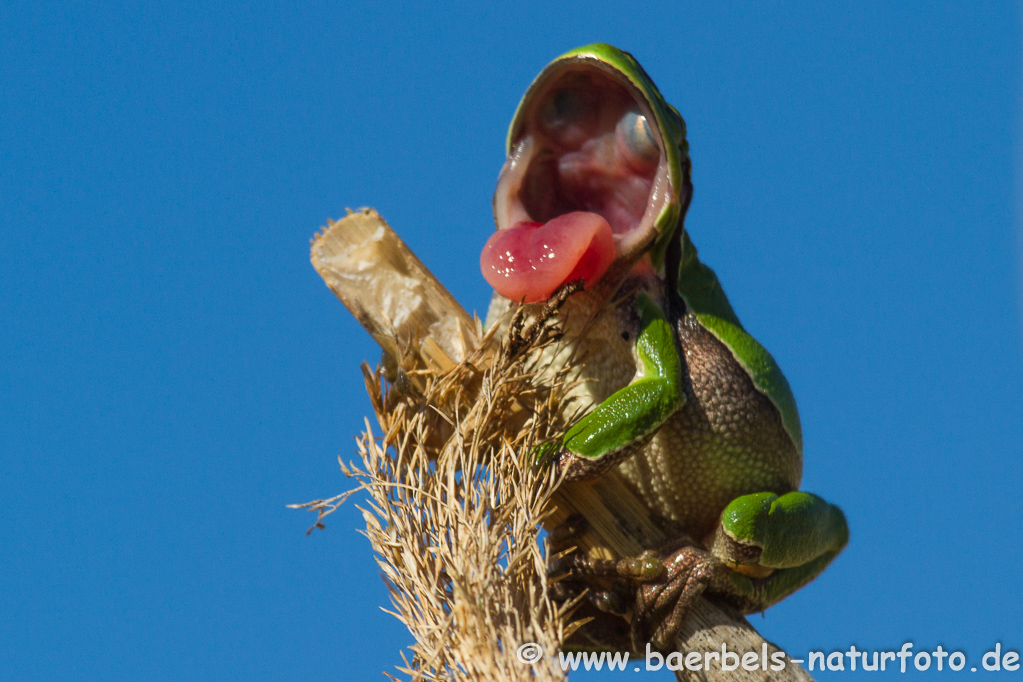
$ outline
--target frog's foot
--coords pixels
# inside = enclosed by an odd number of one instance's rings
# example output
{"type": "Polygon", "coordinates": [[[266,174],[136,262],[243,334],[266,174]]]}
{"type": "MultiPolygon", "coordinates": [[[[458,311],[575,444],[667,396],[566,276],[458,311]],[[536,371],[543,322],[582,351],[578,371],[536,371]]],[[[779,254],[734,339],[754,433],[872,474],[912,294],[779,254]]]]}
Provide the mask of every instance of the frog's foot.
{"type": "Polygon", "coordinates": [[[592,558],[577,549],[575,542],[590,526],[580,514],[573,514],[550,533],[548,540],[549,551],[554,558],[548,566],[548,575],[553,580],[550,590],[555,600],[563,603],[584,598],[599,611],[623,617],[632,612],[636,582],[656,580],[665,572],[656,552],[648,551],[635,558],[619,560],[609,560],[592,558]]]}
{"type": "Polygon", "coordinates": [[[555,476],[564,476],[564,481],[590,481],[595,480],[615,466],[623,462],[642,449],[650,439],[645,438],[640,440],[609,451],[596,458],[591,458],[578,456],[562,444],[558,443],[552,444],[548,451],[542,457],[555,468],[555,476]]]}
{"type": "Polygon", "coordinates": [[[632,648],[637,651],[645,650],[645,645],[648,641],[655,649],[662,651],[674,650],[674,643],[694,603],[705,591],[717,592],[727,587],[728,569],[710,553],[700,548],[686,544],[661,554],[663,558],[658,561],[663,567],[662,577],[656,581],[642,582],[637,590],[632,621],[632,648]]]}
{"type": "Polygon", "coordinates": [[[550,554],[553,555],[567,550],[574,549],[576,540],[582,536],[590,526],[584,517],[578,513],[573,513],[549,532],[547,542],[550,554]]]}
{"type": "Polygon", "coordinates": [[[585,597],[590,605],[602,612],[624,617],[631,620],[630,642],[619,644],[637,652],[644,651],[646,641],[661,651],[670,649],[694,601],[709,588],[713,591],[727,590],[729,570],[709,552],[694,546],[688,538],[683,537],[660,551],[648,550],[635,557],[618,560],[595,559],[578,552],[569,552],[551,563],[548,573],[559,578],[552,586],[552,596],[562,602],[585,597]]]}
{"type": "Polygon", "coordinates": [[[656,551],[648,550],[636,557],[626,559],[612,560],[593,558],[579,552],[572,552],[553,561],[549,570],[553,573],[565,574],[581,579],[605,578],[610,579],[622,578],[644,583],[659,580],[665,574],[665,565],[658,557],[656,551]]]}
{"type": "Polygon", "coordinates": [[[574,552],[554,560],[548,569],[552,579],[550,590],[551,597],[560,604],[572,604],[574,617],[590,620],[575,640],[591,640],[589,645],[598,640],[605,647],[616,650],[644,651],[634,645],[636,640],[631,631],[629,623],[635,610],[637,580],[654,579],[664,574],[664,567],[654,552],[647,552],[637,558],[616,561],[591,558],[580,552],[574,552]],[[609,633],[617,633],[613,638],[609,633]]]}
{"type": "MultiPolygon", "coordinates": [[[[621,637],[615,646],[638,652],[645,650],[645,641],[650,641],[659,649],[669,649],[694,600],[711,584],[714,573],[728,570],[707,551],[692,546],[692,541],[682,533],[676,541],[660,550],[648,550],[635,557],[617,560],[597,559],[577,550],[576,543],[589,526],[580,514],[573,514],[549,534],[548,546],[554,559],[548,567],[552,598],[561,603],[586,601],[586,608],[632,621],[628,637],[621,637]],[[656,623],[651,638],[647,638],[649,623],[656,623]]],[[[600,615],[589,610],[589,616],[601,620],[600,615]]]]}
{"type": "Polygon", "coordinates": [[[522,350],[534,347],[544,341],[553,341],[560,337],[562,330],[552,323],[555,313],[562,307],[569,297],[584,290],[584,279],[575,279],[560,286],[551,296],[543,307],[529,325],[525,326],[527,309],[521,306],[516,310],[511,320],[507,337],[508,347],[508,354],[513,357],[519,354],[522,350]]]}

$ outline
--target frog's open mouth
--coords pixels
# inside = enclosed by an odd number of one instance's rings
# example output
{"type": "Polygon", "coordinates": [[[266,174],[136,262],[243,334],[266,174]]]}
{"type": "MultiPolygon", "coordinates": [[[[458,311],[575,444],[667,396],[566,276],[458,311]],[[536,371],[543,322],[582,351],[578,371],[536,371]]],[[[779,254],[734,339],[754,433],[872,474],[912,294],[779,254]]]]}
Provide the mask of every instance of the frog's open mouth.
{"type": "Polygon", "coordinates": [[[494,210],[498,231],[489,239],[480,257],[484,276],[497,292],[512,300],[538,301],[547,298],[562,284],[582,277],[588,287],[601,278],[615,257],[632,256],[648,246],[656,236],[654,221],[671,196],[663,141],[645,100],[622,76],[597,60],[579,57],[538,78],[527,94],[512,133],[512,150],[500,176],[494,198],[494,210]]]}

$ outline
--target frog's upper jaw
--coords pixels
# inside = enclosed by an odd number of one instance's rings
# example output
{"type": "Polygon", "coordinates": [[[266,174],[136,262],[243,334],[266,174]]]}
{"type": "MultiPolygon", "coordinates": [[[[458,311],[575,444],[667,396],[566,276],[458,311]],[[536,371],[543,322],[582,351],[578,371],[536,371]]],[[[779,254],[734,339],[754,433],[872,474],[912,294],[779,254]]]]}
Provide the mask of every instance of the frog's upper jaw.
{"type": "Polygon", "coordinates": [[[680,186],[679,144],[673,126],[664,122],[671,115],[642,70],[629,56],[632,72],[584,51],[576,51],[548,66],[525,95],[511,127],[508,159],[501,173],[493,202],[498,231],[485,248],[481,261],[485,276],[500,294],[516,300],[543,300],[565,282],[582,276],[589,290],[613,262],[636,260],[678,224],[680,186]]]}

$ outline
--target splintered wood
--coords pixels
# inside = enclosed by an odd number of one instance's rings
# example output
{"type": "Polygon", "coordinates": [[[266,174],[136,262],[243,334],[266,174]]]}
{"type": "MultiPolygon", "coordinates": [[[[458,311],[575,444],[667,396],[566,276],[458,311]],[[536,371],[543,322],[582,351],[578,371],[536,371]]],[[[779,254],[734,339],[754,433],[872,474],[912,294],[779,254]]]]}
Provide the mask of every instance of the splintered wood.
{"type": "MultiPolygon", "coordinates": [[[[576,511],[586,518],[591,528],[577,544],[593,556],[615,558],[636,555],[667,540],[642,503],[613,472],[594,483],[557,484],[548,473],[537,470],[529,454],[536,441],[558,437],[554,388],[535,386],[536,374],[524,359],[531,351],[484,333],[478,320],[468,314],[373,209],[363,209],[329,225],[312,243],[312,263],[324,281],[395,362],[390,375],[399,386],[381,380],[381,373],[365,369],[369,394],[384,437],[374,437],[369,428],[360,440],[363,468],[342,467],[371,495],[366,529],[391,591],[395,612],[416,638],[411,659],[398,669],[414,680],[563,680],[566,674],[558,663],[557,647],[581,622],[571,622],[571,605],[558,607],[547,596],[546,560],[536,542],[542,522],[552,527],[576,511]],[[519,646],[536,642],[546,654],[531,664],[522,663],[519,646]],[[534,396],[533,409],[523,410],[526,395],[534,396]]],[[[742,617],[701,598],[695,605],[678,640],[679,652],[777,652],[742,617]]],[[[811,680],[802,668],[789,660],[783,670],[721,670],[720,665],[678,676],[682,679],[719,680],[811,680]]],[[[326,515],[348,494],[305,505],[326,515]]],[[[529,344],[550,343],[550,328],[533,329],[529,344]]]]}

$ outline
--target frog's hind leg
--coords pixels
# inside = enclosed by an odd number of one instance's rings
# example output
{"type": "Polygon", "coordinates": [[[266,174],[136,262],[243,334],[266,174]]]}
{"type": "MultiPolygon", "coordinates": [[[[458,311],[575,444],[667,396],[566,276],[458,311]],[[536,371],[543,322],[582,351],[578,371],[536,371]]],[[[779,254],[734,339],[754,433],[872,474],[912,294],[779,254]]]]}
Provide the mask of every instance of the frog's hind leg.
{"type": "Polygon", "coordinates": [[[839,508],[814,495],[804,492],[792,492],[781,496],[770,493],[757,493],[736,498],[723,512],[721,522],[710,544],[714,555],[732,570],[730,596],[747,612],[762,610],[779,601],[815,578],[838,554],[848,542],[848,529],[844,515],[839,508]]]}

